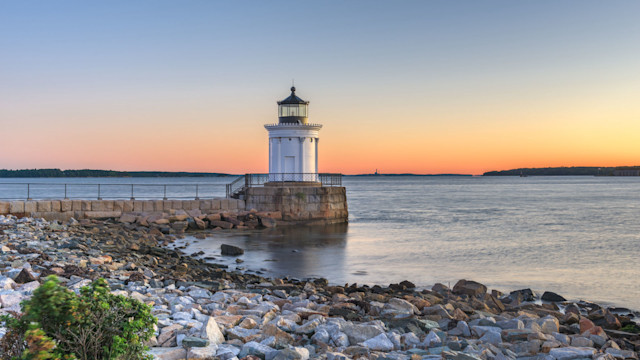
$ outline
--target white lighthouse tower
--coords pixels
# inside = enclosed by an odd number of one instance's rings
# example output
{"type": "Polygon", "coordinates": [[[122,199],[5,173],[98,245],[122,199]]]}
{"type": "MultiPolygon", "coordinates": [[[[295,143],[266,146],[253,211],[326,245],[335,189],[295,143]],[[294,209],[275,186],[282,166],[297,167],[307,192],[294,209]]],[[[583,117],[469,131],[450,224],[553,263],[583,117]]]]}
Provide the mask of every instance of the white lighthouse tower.
{"type": "Polygon", "coordinates": [[[318,149],[319,131],[323,126],[319,124],[312,124],[308,122],[308,102],[301,99],[295,95],[295,87],[291,87],[291,95],[282,101],[278,101],[278,107],[279,123],[264,125],[269,134],[269,182],[303,182],[311,184],[319,182],[318,173],[318,149]]]}

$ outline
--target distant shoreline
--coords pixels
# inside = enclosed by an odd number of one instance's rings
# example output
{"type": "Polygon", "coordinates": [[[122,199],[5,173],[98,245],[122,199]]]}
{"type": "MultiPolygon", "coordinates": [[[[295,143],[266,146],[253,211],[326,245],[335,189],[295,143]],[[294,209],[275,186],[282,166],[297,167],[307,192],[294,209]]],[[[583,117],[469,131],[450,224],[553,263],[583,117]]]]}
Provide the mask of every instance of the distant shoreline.
{"type": "Polygon", "coordinates": [[[227,177],[240,176],[235,174],[219,173],[189,172],[175,172],[153,171],[123,171],[101,170],[92,170],[88,169],[74,170],[46,169],[34,169],[12,170],[0,169],[0,178],[82,178],[90,178],[129,177],[134,178],[169,177],[227,177]]]}
{"type": "Polygon", "coordinates": [[[618,167],[558,167],[536,168],[522,168],[506,170],[485,172],[482,176],[636,176],[638,175],[623,174],[630,171],[634,174],[640,170],[640,166],[620,166],[618,167]]]}
{"type": "MultiPolygon", "coordinates": [[[[558,167],[536,168],[521,168],[486,172],[481,175],[447,173],[441,174],[390,173],[386,174],[377,173],[361,174],[343,174],[344,177],[459,177],[486,176],[613,176],[617,175],[624,176],[640,176],[640,166],[622,166],[620,167],[558,167]]],[[[0,178],[128,178],[165,178],[188,177],[235,177],[244,175],[212,172],[180,172],[158,171],[124,171],[84,169],[76,170],[44,169],[26,169],[14,170],[0,169],[0,178]]]]}

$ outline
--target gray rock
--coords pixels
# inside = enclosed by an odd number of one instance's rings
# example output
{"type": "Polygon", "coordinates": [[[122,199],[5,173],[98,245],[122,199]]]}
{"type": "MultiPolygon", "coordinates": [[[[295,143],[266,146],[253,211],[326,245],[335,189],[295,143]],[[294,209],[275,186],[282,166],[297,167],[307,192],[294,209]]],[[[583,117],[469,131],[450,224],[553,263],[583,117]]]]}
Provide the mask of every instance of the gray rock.
{"type": "Polygon", "coordinates": [[[156,347],[149,350],[149,354],[153,356],[154,359],[161,360],[183,360],[185,356],[185,350],[181,347],[156,347]]]}
{"type": "Polygon", "coordinates": [[[587,347],[591,348],[594,344],[593,341],[585,337],[579,336],[577,336],[572,338],[571,342],[571,346],[576,347],[587,347]]]}
{"type": "Polygon", "coordinates": [[[203,325],[200,333],[200,337],[209,340],[211,344],[217,345],[222,344],[225,340],[224,336],[221,331],[217,323],[213,317],[209,316],[206,321],[203,325]]]}
{"type": "Polygon", "coordinates": [[[4,276],[0,276],[0,290],[11,290],[17,287],[17,285],[13,279],[9,277],[4,276]]]}
{"type": "Polygon", "coordinates": [[[480,296],[486,294],[487,289],[486,286],[477,282],[463,279],[457,282],[451,291],[456,294],[462,294],[470,296],[480,296]]]}
{"type": "Polygon", "coordinates": [[[422,343],[425,347],[434,347],[442,345],[442,339],[437,335],[435,331],[430,331],[427,335],[422,343]]]}
{"type": "Polygon", "coordinates": [[[561,343],[567,345],[569,345],[571,340],[570,337],[564,334],[558,333],[554,333],[552,334],[555,339],[561,343]]]}
{"type": "Polygon", "coordinates": [[[607,348],[605,351],[606,354],[610,354],[611,355],[617,359],[638,359],[638,355],[636,352],[628,350],[623,350],[611,348],[607,348]]]}
{"type": "Polygon", "coordinates": [[[226,244],[222,244],[221,247],[221,254],[224,255],[235,256],[244,254],[244,250],[238,247],[231,245],[226,244]]]}
{"type": "Polygon", "coordinates": [[[384,351],[386,352],[393,351],[394,347],[393,343],[387,338],[386,334],[382,333],[361,343],[361,344],[371,350],[378,351],[384,351]]]}
{"type": "Polygon", "coordinates": [[[409,348],[414,348],[418,346],[421,343],[419,338],[412,332],[407,332],[409,333],[402,334],[401,337],[401,343],[406,345],[405,346],[409,348]]]}
{"type": "Polygon", "coordinates": [[[276,352],[277,350],[274,349],[254,341],[250,341],[245,344],[238,355],[239,358],[243,358],[248,355],[253,355],[258,357],[264,360],[268,355],[271,359],[271,354],[276,352]]]}
{"type": "Polygon", "coordinates": [[[338,352],[327,352],[326,354],[327,360],[350,360],[350,358],[346,355],[342,353],[338,352]]]}
{"type": "Polygon", "coordinates": [[[183,347],[190,347],[188,348],[197,347],[205,347],[209,345],[210,344],[209,340],[191,336],[183,337],[182,341],[179,341],[183,347]]]}
{"type": "Polygon", "coordinates": [[[487,333],[490,332],[496,333],[500,334],[502,328],[490,326],[471,326],[471,333],[479,337],[481,337],[487,333]]]}
{"type": "Polygon", "coordinates": [[[190,350],[189,355],[189,359],[212,359],[217,353],[218,346],[214,344],[210,344],[210,345],[203,347],[195,347],[190,350]]]}
{"type": "Polygon", "coordinates": [[[496,324],[499,327],[503,329],[524,329],[524,323],[519,319],[508,319],[510,320],[497,321],[496,324]]]}
{"type": "Polygon", "coordinates": [[[550,334],[557,333],[559,330],[559,323],[558,319],[552,316],[547,316],[545,317],[537,320],[537,324],[540,326],[541,330],[544,334],[550,334]]]}
{"type": "Polygon", "coordinates": [[[397,298],[391,298],[385,306],[382,314],[388,313],[395,314],[401,313],[412,314],[417,314],[419,311],[416,306],[405,300],[397,298]]]}
{"type": "Polygon", "coordinates": [[[13,293],[5,294],[0,294],[0,303],[2,306],[2,308],[7,308],[15,306],[20,304],[20,303],[25,297],[21,294],[17,292],[11,292],[13,293]]]}
{"type": "Polygon", "coordinates": [[[329,333],[324,329],[317,329],[315,333],[311,338],[311,339],[314,343],[318,343],[318,342],[326,344],[328,344],[331,338],[330,337],[329,333]]]}
{"type": "MultiPolygon", "coordinates": [[[[456,351],[442,351],[441,353],[443,358],[449,360],[481,360],[481,358],[475,355],[456,351]]],[[[430,352],[431,354],[431,350],[430,348],[430,352]]]]}
{"type": "Polygon", "coordinates": [[[504,329],[506,330],[502,330],[501,334],[504,339],[508,342],[520,341],[524,341],[527,340],[529,335],[535,333],[535,331],[530,329],[504,329]]]}
{"type": "Polygon", "coordinates": [[[471,335],[470,329],[468,325],[465,321],[459,321],[454,329],[450,330],[448,334],[455,336],[459,336],[470,337],[471,335]]]}
{"type": "Polygon", "coordinates": [[[176,312],[172,314],[172,318],[175,320],[190,320],[194,318],[193,314],[189,312],[176,312]]]}
{"type": "Polygon", "coordinates": [[[275,360],[308,360],[310,355],[308,349],[301,347],[295,347],[291,348],[288,348],[280,350],[276,354],[272,359],[275,360]]]}
{"type": "Polygon", "coordinates": [[[385,332],[383,328],[379,325],[367,324],[353,324],[349,323],[342,328],[343,332],[347,335],[350,343],[355,344],[361,343],[367,340],[385,332]]]}
{"type": "Polygon", "coordinates": [[[239,327],[236,327],[231,329],[227,330],[227,336],[229,340],[234,339],[238,339],[244,342],[247,342],[256,337],[260,333],[260,329],[247,329],[239,327]]]}
{"type": "Polygon", "coordinates": [[[549,355],[552,356],[556,360],[570,360],[584,358],[592,358],[596,351],[596,350],[592,348],[570,347],[565,347],[563,348],[554,348],[550,350],[549,355]]]}
{"type": "Polygon", "coordinates": [[[593,343],[599,347],[600,347],[604,346],[607,341],[607,339],[602,336],[598,335],[590,335],[589,338],[593,343]]]}
{"type": "Polygon", "coordinates": [[[314,321],[309,321],[306,323],[298,327],[295,331],[295,333],[300,334],[310,334],[314,333],[320,322],[319,320],[312,320],[314,321]]]}
{"type": "Polygon", "coordinates": [[[560,295],[557,294],[553,292],[547,291],[545,291],[542,296],[541,298],[543,301],[556,302],[562,302],[566,301],[566,299],[560,295]]]}
{"type": "Polygon", "coordinates": [[[512,349],[519,357],[536,355],[541,349],[542,341],[540,340],[531,340],[529,341],[524,341],[514,344],[512,349]]]}
{"type": "Polygon", "coordinates": [[[486,343],[492,344],[494,345],[498,345],[502,343],[502,340],[501,335],[499,331],[487,331],[480,337],[480,341],[486,343]]]}

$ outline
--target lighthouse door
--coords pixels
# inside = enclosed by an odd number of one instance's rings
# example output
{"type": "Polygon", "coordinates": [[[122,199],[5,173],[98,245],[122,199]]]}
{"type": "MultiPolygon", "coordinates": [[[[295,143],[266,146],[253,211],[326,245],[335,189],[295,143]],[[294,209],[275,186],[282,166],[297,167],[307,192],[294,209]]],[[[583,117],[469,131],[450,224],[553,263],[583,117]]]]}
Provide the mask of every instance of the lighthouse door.
{"type": "Polygon", "coordinates": [[[294,172],[295,174],[295,156],[285,156],[284,169],[284,173],[285,173],[283,177],[285,181],[295,181],[294,176],[295,178],[294,172]]]}

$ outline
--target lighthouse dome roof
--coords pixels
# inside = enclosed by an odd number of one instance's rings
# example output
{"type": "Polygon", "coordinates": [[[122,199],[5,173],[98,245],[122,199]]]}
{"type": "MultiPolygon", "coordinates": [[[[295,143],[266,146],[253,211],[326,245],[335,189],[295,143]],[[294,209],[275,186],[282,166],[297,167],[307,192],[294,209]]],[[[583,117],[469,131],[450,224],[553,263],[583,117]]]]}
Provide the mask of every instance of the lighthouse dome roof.
{"type": "Polygon", "coordinates": [[[279,105],[284,104],[307,104],[310,102],[306,101],[302,100],[302,99],[295,95],[295,87],[292,86],[290,90],[291,90],[291,95],[285,99],[281,101],[277,101],[279,105]]]}

